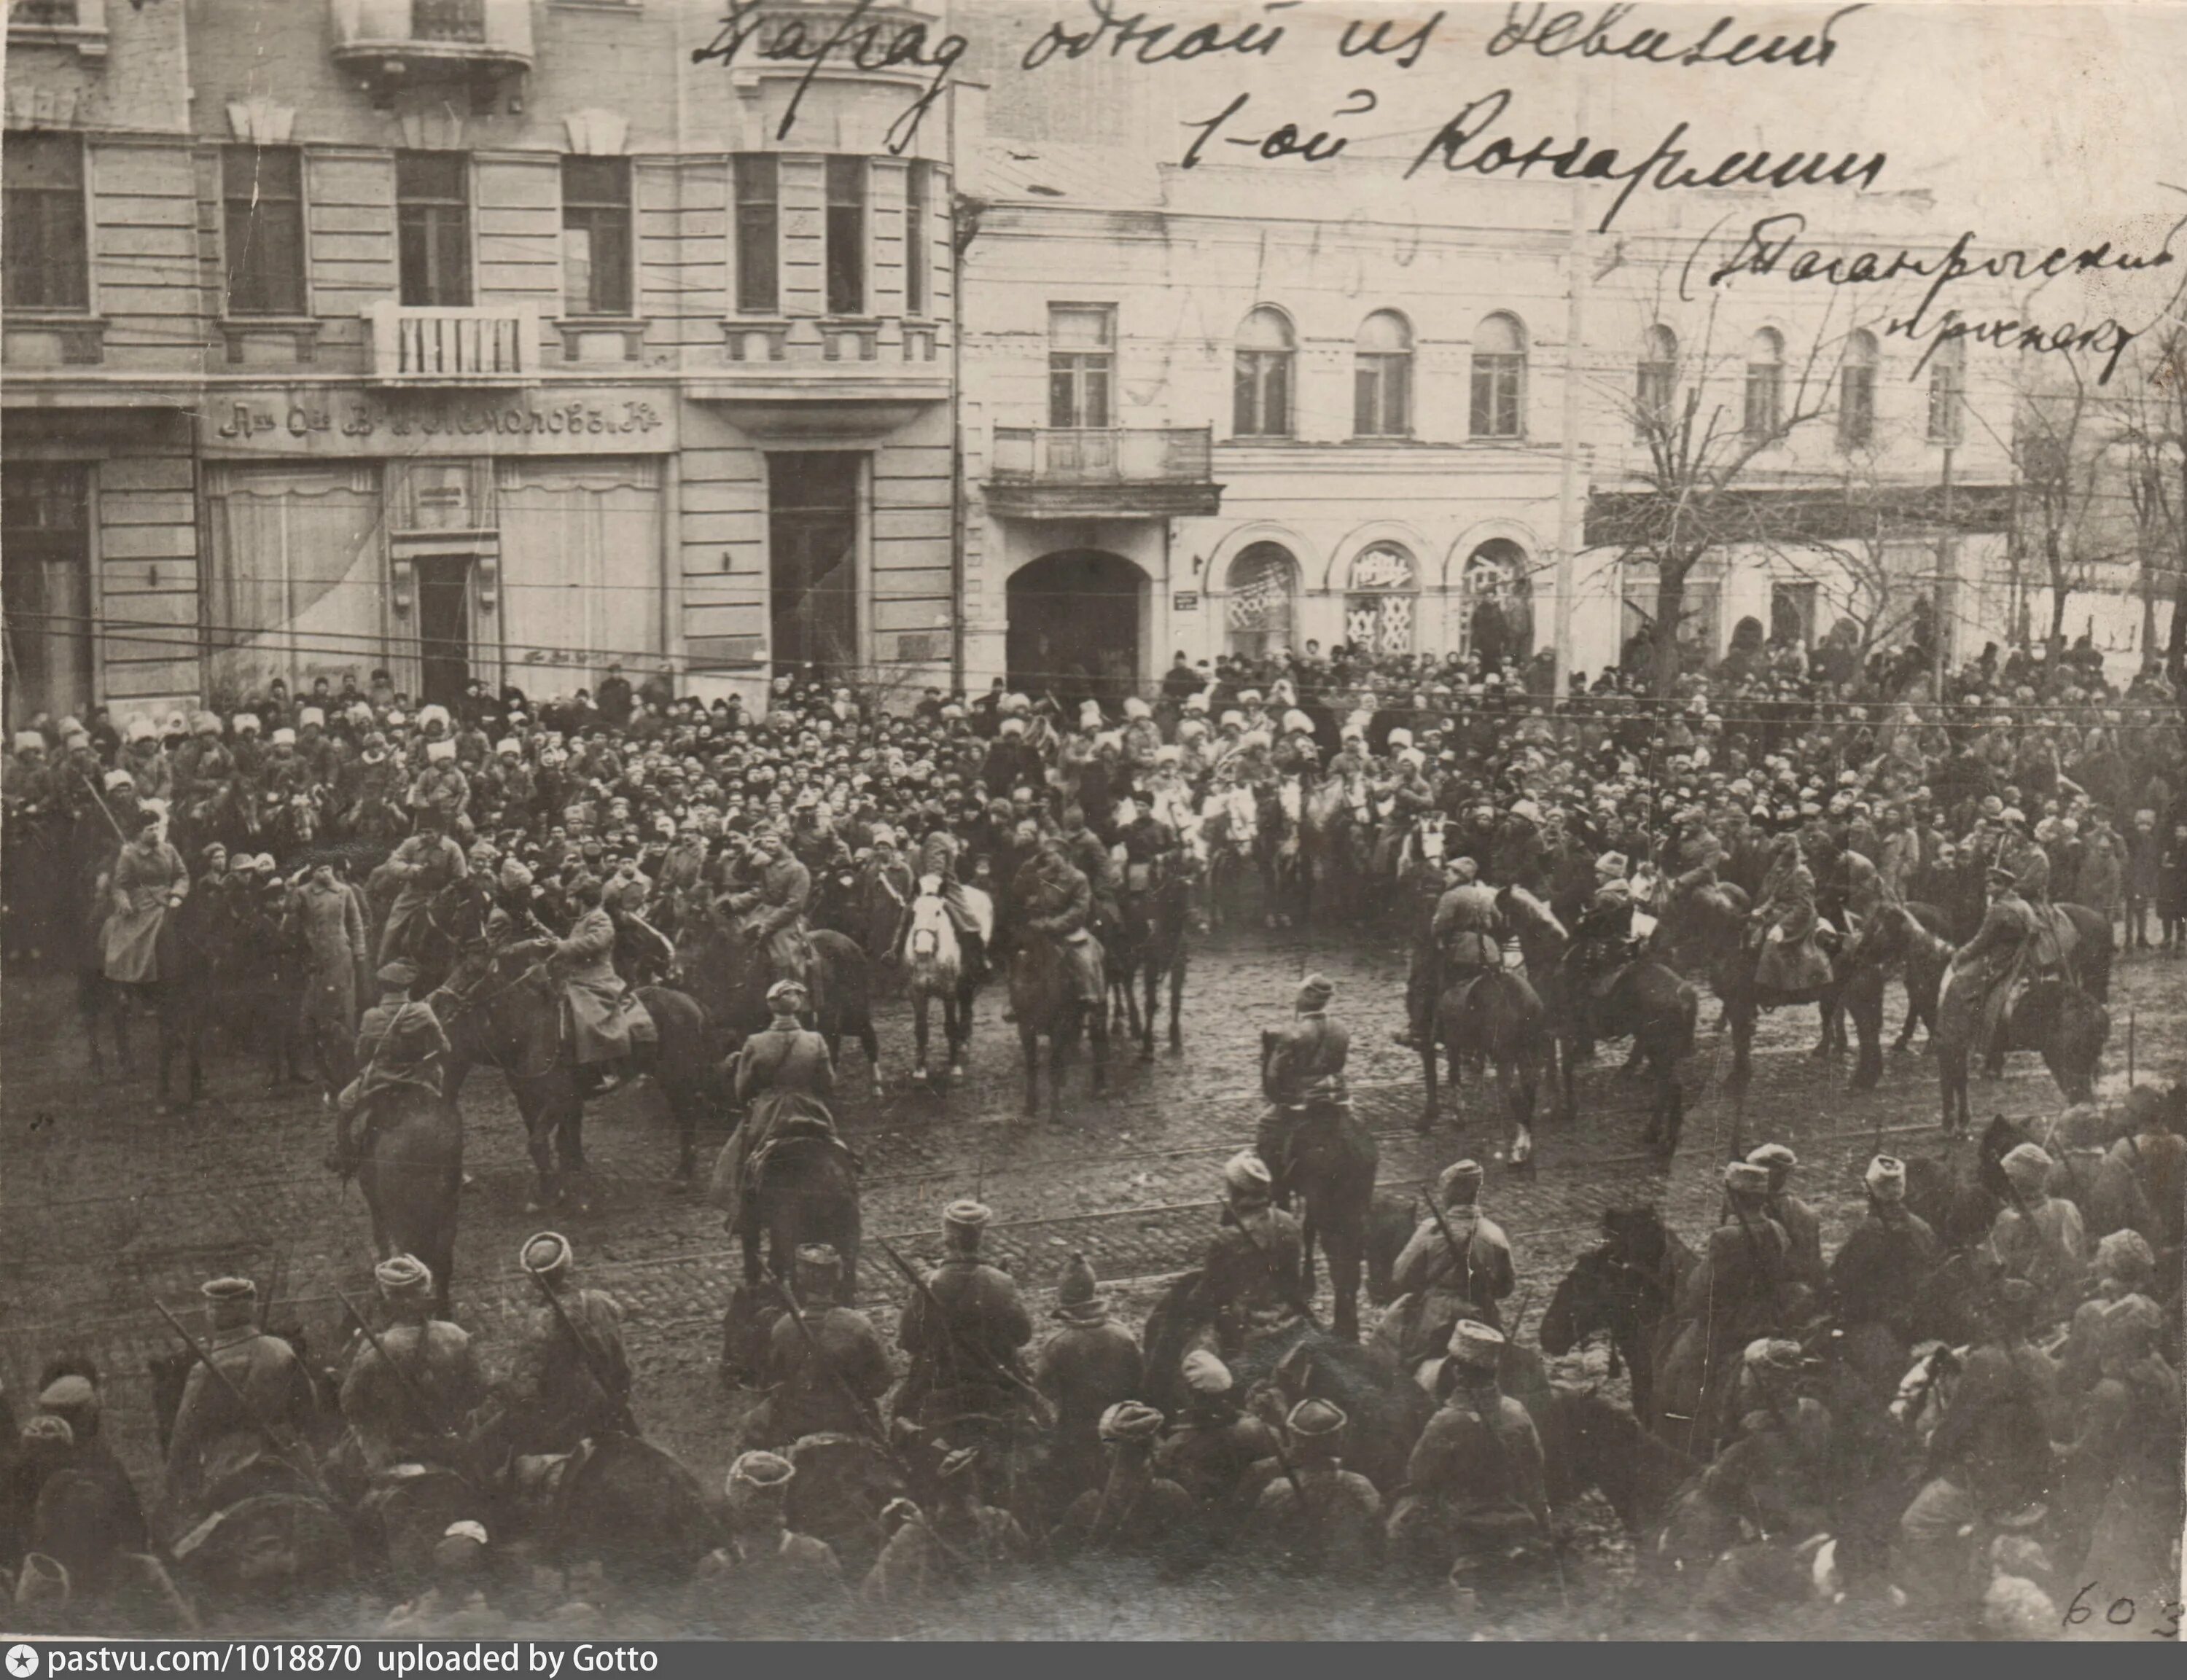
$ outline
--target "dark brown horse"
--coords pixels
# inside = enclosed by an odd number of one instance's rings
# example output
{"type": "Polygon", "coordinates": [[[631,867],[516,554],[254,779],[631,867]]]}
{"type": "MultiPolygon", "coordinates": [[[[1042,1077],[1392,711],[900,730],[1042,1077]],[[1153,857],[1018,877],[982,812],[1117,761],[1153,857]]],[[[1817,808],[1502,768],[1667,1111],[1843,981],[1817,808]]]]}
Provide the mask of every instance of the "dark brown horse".
{"type": "Polygon", "coordinates": [[[1539,1340],[1544,1353],[1560,1357],[1599,1332],[1611,1340],[1612,1375],[1622,1363],[1630,1372],[1633,1411],[1644,1419],[1652,1413],[1655,1347],[1695,1256],[1652,1206],[1605,1209],[1600,1219],[1605,1241],[1582,1254],[1555,1289],[1540,1325],[1539,1340]]]}
{"type": "MultiPolygon", "coordinates": [[[[1292,1134],[1274,1190],[1279,1205],[1288,1209],[1295,1195],[1301,1204],[1301,1287],[1306,1299],[1313,1295],[1317,1240],[1327,1254],[1334,1301],[1333,1318],[1335,1334],[1349,1343],[1358,1335],[1358,1297],[1363,1277],[1379,1166],[1379,1144],[1347,1103],[1318,1102],[1310,1104],[1292,1134]]],[[[1264,1066],[1278,1033],[1263,1031],[1261,1059],[1264,1066]]]]}
{"type": "Polygon", "coordinates": [[[449,1317],[459,1200],[463,1177],[463,1126],[455,1104],[413,1085],[390,1087],[373,1099],[378,1110],[369,1144],[357,1169],[357,1179],[371,1218],[375,1257],[383,1260],[399,1253],[410,1253],[431,1270],[439,1316],[449,1317]]]}
{"type": "Polygon", "coordinates": [[[1155,1020],[1161,986],[1167,983],[1169,1009],[1168,1044],[1172,1053],[1183,1050],[1179,1014],[1188,964],[1188,938],[1198,868],[1187,854],[1178,853],[1149,885],[1135,891],[1127,885],[1118,900],[1122,925],[1107,952],[1109,984],[1129,1033],[1140,1042],[1140,1061],[1153,1061],[1155,1020]],[[1144,988],[1144,1011],[1138,993],[1144,988]]]}
{"type": "Polygon", "coordinates": [[[1532,1127],[1540,1076],[1546,1069],[1554,1078],[1555,1043],[1544,1005],[1530,984],[1516,974],[1498,969],[1462,979],[1443,988],[1438,999],[1432,1029],[1420,1048],[1425,1093],[1418,1127],[1425,1132],[1438,1115],[1436,1045],[1444,1046],[1454,1100],[1459,1092],[1461,1066],[1493,1067],[1513,1129],[1508,1159],[1515,1167],[1530,1163],[1533,1149],[1532,1127]]]}
{"type": "Polygon", "coordinates": [[[1083,1035],[1091,1040],[1091,1090],[1097,1096],[1105,1088],[1110,1030],[1104,1004],[1082,1001],[1064,954],[1053,940],[1029,931],[1021,936],[1009,973],[1009,992],[1025,1065],[1025,1116],[1029,1121],[1039,1119],[1039,1043],[1043,1036],[1049,1041],[1049,1117],[1060,1118],[1061,1070],[1083,1035]]]}
{"type": "MultiPolygon", "coordinates": [[[[703,907],[694,909],[688,900],[678,919],[677,981],[697,1002],[719,1037],[713,1047],[717,1057],[767,1026],[772,1017],[765,999],[773,977],[762,941],[749,937],[733,919],[703,907]]],[[[841,1068],[842,1038],[855,1037],[868,1058],[872,1093],[881,1095],[877,1038],[872,1021],[870,970],[866,954],[855,941],[841,933],[822,928],[808,935],[813,958],[812,991],[814,1003],[807,1024],[826,1037],[830,1054],[841,1068]]]]}

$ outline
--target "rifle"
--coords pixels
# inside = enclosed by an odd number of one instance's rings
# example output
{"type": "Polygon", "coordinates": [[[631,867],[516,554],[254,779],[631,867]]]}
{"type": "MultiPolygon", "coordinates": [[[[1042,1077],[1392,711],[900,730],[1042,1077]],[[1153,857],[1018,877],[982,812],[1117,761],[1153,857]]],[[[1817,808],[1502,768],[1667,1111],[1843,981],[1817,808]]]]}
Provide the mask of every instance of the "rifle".
{"type": "Polygon", "coordinates": [[[803,1340],[812,1365],[832,1379],[851,1405],[853,1413],[869,1432],[875,1445],[900,1472],[909,1477],[911,1472],[888,1442],[877,1419],[869,1412],[869,1404],[852,1389],[847,1379],[826,1362],[816,1338],[791,1288],[775,1267],[769,1264],[767,1273],[784,1302],[788,1317],[795,1323],[803,1340]]]}
{"type": "Polygon", "coordinates": [[[616,1409],[612,1423],[635,1439],[643,1436],[626,1397],[616,1396],[614,1385],[602,1375],[591,1345],[576,1326],[552,1286],[538,1273],[526,1272],[548,1301],[559,1324],[571,1339],[588,1376],[603,1396],[611,1399],[616,1409]]]}
{"type": "Polygon", "coordinates": [[[1046,1397],[1032,1384],[987,1350],[967,1340],[959,1327],[953,1322],[927,1283],[885,1239],[875,1238],[875,1244],[907,1279],[933,1316],[935,1323],[952,1337],[959,1350],[973,1354],[975,1363],[1004,1378],[1009,1385],[1023,1393],[1033,1404],[1035,1418],[1043,1428],[1052,1428],[1055,1420],[1046,1397]]]}
{"type": "MultiPolygon", "coordinates": [[[[470,1443],[454,1428],[442,1422],[409,1373],[393,1357],[358,1306],[337,1286],[333,1289],[337,1300],[356,1321],[361,1332],[384,1365],[394,1374],[404,1395],[419,1417],[453,1446],[464,1462],[458,1467],[469,1473],[472,1470],[470,1443]]],[[[425,1339],[421,1333],[421,1355],[425,1339]]]]}
{"type": "Polygon", "coordinates": [[[1459,1273],[1465,1298],[1469,1303],[1472,1303],[1473,1269],[1470,1242],[1461,1245],[1458,1240],[1443,1211],[1436,1203],[1431,1193],[1424,1192],[1421,1197],[1447,1245],[1454,1267],[1459,1273]]]}
{"type": "Polygon", "coordinates": [[[123,834],[118,821],[105,803],[102,794],[80,770],[75,775],[90,794],[93,801],[106,818],[118,837],[126,846],[129,837],[123,834]]]}
{"type": "Polygon", "coordinates": [[[275,1458],[292,1469],[300,1470],[315,1490],[331,1506],[338,1503],[308,1453],[304,1454],[301,1464],[290,1457],[296,1448],[274,1425],[261,1417],[235,1383],[166,1306],[155,1300],[154,1307],[181,1340],[193,1357],[220,1384],[246,1420],[274,1450],[275,1458]]]}

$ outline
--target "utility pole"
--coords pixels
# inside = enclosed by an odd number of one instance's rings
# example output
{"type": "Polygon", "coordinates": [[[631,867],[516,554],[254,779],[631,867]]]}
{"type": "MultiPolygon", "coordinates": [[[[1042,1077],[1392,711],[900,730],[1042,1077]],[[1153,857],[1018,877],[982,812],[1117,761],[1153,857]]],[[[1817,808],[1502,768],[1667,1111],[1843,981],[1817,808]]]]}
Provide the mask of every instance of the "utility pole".
{"type": "MultiPolygon", "coordinates": [[[[1575,183],[1571,193],[1567,273],[1568,305],[1566,328],[1566,361],[1562,393],[1560,475],[1554,610],[1554,697],[1560,702],[1569,694],[1573,662],[1572,630],[1577,552],[1584,535],[1580,478],[1583,407],[1583,390],[1586,296],[1593,277],[1586,238],[1587,203],[1583,188],[1575,183]]],[[[1577,76],[1575,133],[1585,134],[1587,121],[1587,76],[1577,76]]]]}
{"type": "Polygon", "coordinates": [[[1946,683],[1951,669],[1950,647],[1957,607],[1957,540],[1953,505],[1954,446],[1947,443],[1942,451],[1942,533],[1940,538],[1933,657],[1935,698],[1940,703],[1944,700],[1946,683]]]}

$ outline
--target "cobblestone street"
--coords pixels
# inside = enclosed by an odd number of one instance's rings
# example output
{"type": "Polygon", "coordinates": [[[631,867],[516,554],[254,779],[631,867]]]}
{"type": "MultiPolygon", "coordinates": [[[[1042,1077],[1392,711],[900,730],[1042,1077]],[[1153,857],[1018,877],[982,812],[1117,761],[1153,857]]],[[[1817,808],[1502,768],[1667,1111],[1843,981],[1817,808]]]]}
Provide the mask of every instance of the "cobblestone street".
{"type": "MultiPolygon", "coordinates": [[[[1389,1041],[1402,1015],[1403,958],[1387,952],[1258,933],[1196,949],[1186,998],[1184,1052],[1142,1066],[1120,1037],[1105,1098],[1088,1096],[1084,1062],[1071,1068],[1062,1124],[1020,1119],[1020,1059],[998,988],[981,997],[970,1078],[941,1098],[910,1085],[910,1026],[900,1000],[881,1006],[883,1098],[870,1098],[859,1054],[850,1050],[841,1116],[864,1163],[866,1225],[914,1260],[935,1256],[942,1205],[976,1190],[996,1211],[988,1245],[1047,1307],[1061,1261],[1077,1248],[1134,1320],[1164,1275],[1192,1264],[1215,1223],[1219,1164],[1250,1139],[1257,1110],[1257,1035],[1285,1019],[1297,977],[1318,969],[1337,985],[1336,1014],[1353,1028],[1356,1102],[1380,1140],[1382,1189],[1403,1194],[1465,1152],[1491,1163],[1486,1205],[1510,1233],[1520,1264],[1519,1308],[1530,1328],[1606,1205],[1653,1200],[1690,1239],[1706,1228],[1731,1137],[1789,1142],[1802,1155],[1798,1187],[1824,1206],[1831,1244],[1858,1207],[1858,1171],[1881,1134],[1901,1153],[1935,1149],[1935,1071],[1923,1055],[1892,1055],[1879,1091],[1849,1092],[1846,1062],[1813,1060],[1812,1009],[1765,1017],[1744,1106],[1724,1088],[1712,1003],[1686,1074],[1689,1105],[1683,1147],[1668,1170],[1641,1147],[1642,1094],[1607,1054],[1582,1073],[1577,1121],[1543,1123],[1532,1175],[1496,1164],[1505,1137],[1489,1092],[1468,1083],[1462,1124],[1449,1109],[1425,1138],[1413,1129],[1421,1093],[1416,1059],[1389,1041]]],[[[370,1235],[361,1198],[322,1167],[329,1118],[308,1089],[264,1093],[259,1068],[223,1048],[211,1064],[212,1099],[187,1117],[156,1117],[143,1069],[152,1032],[140,1029],[138,1076],[93,1081],[65,982],[11,976],[6,992],[6,1140],[0,1155],[0,1374],[19,1396],[42,1361],[65,1350],[90,1351],[110,1374],[118,1401],[109,1427],[135,1470],[156,1461],[144,1362],[167,1341],[151,1303],[188,1308],[202,1278],[230,1270],[284,1278],[284,1310],[328,1340],[339,1320],[334,1289],[369,1289],[370,1235]]],[[[734,1259],[715,1210],[672,1188],[673,1142],[661,1098],[644,1087],[612,1096],[588,1118],[596,1202],[589,1214],[554,1216],[576,1243],[584,1275],[623,1302],[648,1427],[712,1482],[728,1449],[712,1361],[734,1259]]],[[[469,1168],[456,1284],[459,1318],[495,1348],[530,1298],[514,1264],[519,1241],[548,1218],[525,1213],[529,1172],[512,1104],[490,1070],[465,1089],[469,1168]]],[[[2107,1087],[2123,1085],[2130,1025],[2143,1074],[2174,1072],[2181,1039],[2178,969],[2139,958],[2118,973],[2107,1087]]],[[[2054,1112],[2060,1098],[2034,1056],[2015,1056],[2001,1084],[1977,1088],[1980,1112],[2054,1112]]],[[[858,1278],[862,1301],[889,1318],[903,1289],[884,1256],[869,1247],[858,1278]]],[[[722,1119],[702,1138],[708,1160],[726,1129],[722,1119]]]]}

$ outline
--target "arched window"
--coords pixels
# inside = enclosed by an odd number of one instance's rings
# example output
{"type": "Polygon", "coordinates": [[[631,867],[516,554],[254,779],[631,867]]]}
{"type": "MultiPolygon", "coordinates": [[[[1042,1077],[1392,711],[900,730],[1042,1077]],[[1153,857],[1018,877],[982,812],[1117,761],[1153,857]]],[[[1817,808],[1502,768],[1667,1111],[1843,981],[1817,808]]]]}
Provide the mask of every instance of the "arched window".
{"type": "Polygon", "coordinates": [[[1479,545],[1466,559],[1459,580],[1459,652],[1477,654],[1489,668],[1505,660],[1523,661],[1533,650],[1533,618],[1529,561],[1524,550],[1512,540],[1495,538],[1479,545]]]}
{"type": "Polygon", "coordinates": [[[1279,311],[1264,306],[1254,309],[1244,321],[1236,341],[1234,385],[1234,435],[1240,437],[1284,437],[1292,431],[1292,376],[1294,340],[1290,323],[1279,311]]]}
{"type": "Polygon", "coordinates": [[[1475,330],[1471,362],[1470,434],[1476,438],[1515,438],[1523,435],[1526,357],[1525,330],[1515,317],[1502,312],[1485,317],[1475,330]]]}
{"type": "Polygon", "coordinates": [[[1658,324],[1650,328],[1644,338],[1636,378],[1636,432],[1644,438],[1651,430],[1668,424],[1674,417],[1678,348],[1677,336],[1669,328],[1658,324]]]}
{"type": "Polygon", "coordinates": [[[1361,437],[1398,437],[1410,435],[1412,340],[1408,325],[1400,314],[1386,311],[1371,313],[1362,325],[1356,344],[1354,435],[1361,437]]]}
{"type": "Polygon", "coordinates": [[[1868,446],[1874,435],[1878,346],[1874,335],[1864,330],[1855,330],[1848,339],[1841,371],[1838,435],[1840,447],[1849,450],[1868,446]]]}
{"type": "Polygon", "coordinates": [[[1764,328],[1756,333],[1751,343],[1745,385],[1744,430],[1751,441],[1772,439],[1781,430],[1784,345],[1782,336],[1773,329],[1764,328]]]}
{"type": "Polygon", "coordinates": [[[1419,570],[1415,557],[1403,544],[1379,541],[1363,549],[1351,562],[1346,596],[1346,641],[1357,650],[1375,655],[1399,655],[1413,651],[1419,588],[1419,570]]]}
{"type": "Polygon", "coordinates": [[[1280,544],[1263,540],[1247,546],[1231,561],[1226,574],[1226,648],[1231,655],[1258,659],[1280,653],[1290,649],[1298,570],[1294,556],[1280,544]]]}
{"type": "Polygon", "coordinates": [[[1953,446],[1963,441],[1965,364],[1965,340],[1954,338],[1937,344],[1931,358],[1927,436],[1930,442],[1953,446]]]}

